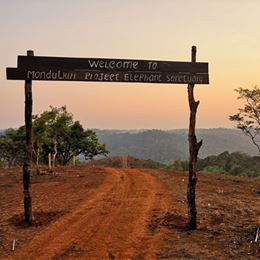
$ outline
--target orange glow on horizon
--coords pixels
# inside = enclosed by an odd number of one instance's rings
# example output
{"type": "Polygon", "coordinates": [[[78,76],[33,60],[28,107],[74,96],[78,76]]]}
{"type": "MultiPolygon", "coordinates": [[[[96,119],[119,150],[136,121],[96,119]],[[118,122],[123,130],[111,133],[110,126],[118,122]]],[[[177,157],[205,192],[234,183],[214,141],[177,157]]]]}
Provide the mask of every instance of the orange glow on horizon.
{"type": "MultiPolygon", "coordinates": [[[[41,2],[29,0],[26,4],[18,1],[4,1],[0,3],[1,39],[1,47],[0,94],[2,98],[0,105],[0,128],[17,127],[23,124],[24,95],[23,90],[24,82],[6,81],[5,67],[16,67],[17,55],[24,55],[27,49],[34,49],[35,55],[44,56],[97,57],[181,61],[190,61],[191,45],[197,45],[197,61],[209,62],[210,85],[196,85],[195,96],[201,102],[198,111],[197,127],[233,127],[227,117],[235,113],[240,104],[236,97],[235,88],[242,87],[250,88],[260,84],[260,32],[257,26],[260,22],[260,1],[214,1],[200,0],[196,1],[166,0],[162,3],[157,1],[133,1],[122,4],[119,0],[105,1],[89,1],[66,2],[61,6],[59,0],[41,2]]],[[[131,84],[122,83],[52,82],[35,82],[33,83],[34,113],[40,113],[48,109],[49,105],[58,106],[67,105],[68,109],[85,127],[115,129],[137,129],[157,128],[162,129],[187,128],[189,112],[187,97],[187,85],[131,84]]]]}

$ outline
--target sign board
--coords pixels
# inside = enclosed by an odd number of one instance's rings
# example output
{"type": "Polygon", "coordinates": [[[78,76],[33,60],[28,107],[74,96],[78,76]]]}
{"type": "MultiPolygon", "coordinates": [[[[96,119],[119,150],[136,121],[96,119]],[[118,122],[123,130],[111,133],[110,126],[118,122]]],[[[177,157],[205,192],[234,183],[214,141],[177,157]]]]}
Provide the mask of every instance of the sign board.
{"type": "Polygon", "coordinates": [[[157,61],[151,60],[112,59],[96,58],[71,58],[53,57],[31,56],[18,56],[18,68],[7,68],[7,79],[12,80],[37,80],[68,81],[85,81],[108,82],[158,83],[191,84],[209,84],[208,67],[208,63],[196,62],[157,61]]]}
{"type": "MultiPolygon", "coordinates": [[[[196,63],[196,46],[192,46],[191,58],[191,62],[152,61],[142,60],[118,59],[90,58],[77,58],[45,57],[35,56],[32,50],[27,50],[27,56],[18,56],[18,64],[17,68],[7,68],[7,80],[25,80],[25,117],[26,139],[25,156],[23,168],[24,206],[25,223],[32,224],[32,212],[30,190],[30,165],[32,161],[32,148],[33,138],[32,134],[33,130],[32,115],[32,80],[48,80],[71,81],[88,81],[111,82],[135,82],[188,84],[188,96],[190,111],[189,138],[189,144],[190,158],[189,163],[196,166],[198,153],[203,141],[197,142],[195,131],[196,114],[199,102],[194,100],[194,84],[209,84],[208,67],[208,63],[196,63]]],[[[196,215],[195,192],[196,182],[192,181],[196,178],[196,167],[190,167],[189,172],[189,184],[187,193],[187,197],[189,206],[189,229],[196,229],[196,215]]]]}

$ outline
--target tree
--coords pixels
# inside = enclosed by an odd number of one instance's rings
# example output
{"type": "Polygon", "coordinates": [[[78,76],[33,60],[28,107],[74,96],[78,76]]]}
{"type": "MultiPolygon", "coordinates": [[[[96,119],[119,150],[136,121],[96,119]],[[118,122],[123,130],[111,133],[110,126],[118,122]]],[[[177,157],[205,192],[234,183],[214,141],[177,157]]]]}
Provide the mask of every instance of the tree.
{"type": "Polygon", "coordinates": [[[60,163],[64,165],[68,164],[74,156],[82,154],[84,155],[85,159],[91,159],[95,156],[101,154],[105,155],[109,152],[106,149],[105,145],[99,143],[96,134],[91,130],[84,130],[81,124],[77,121],[70,125],[64,135],[60,137],[60,141],[58,147],[58,151],[59,159],[60,163]]]}
{"type": "Polygon", "coordinates": [[[91,159],[97,155],[105,155],[109,152],[106,149],[105,145],[99,143],[95,132],[89,129],[85,130],[79,121],[73,121],[73,115],[67,111],[66,106],[59,108],[50,106],[51,111],[44,111],[41,115],[37,116],[33,123],[34,129],[34,150],[39,152],[34,152],[39,155],[35,157],[38,158],[41,151],[42,157],[46,160],[48,153],[52,153],[53,161],[53,166],[55,166],[56,161],[60,164],[67,165],[73,157],[81,154],[85,156],[85,159],[91,159]]]}
{"type": "MultiPolygon", "coordinates": [[[[42,161],[46,161],[48,160],[44,160],[44,156],[43,151],[44,153],[44,148],[45,146],[47,148],[46,144],[50,141],[48,140],[49,136],[50,126],[49,127],[48,123],[50,120],[50,114],[47,112],[43,112],[40,117],[38,115],[34,116],[33,127],[33,156],[36,164],[37,170],[38,171],[39,171],[38,167],[39,167],[40,160],[42,159],[42,161]]],[[[46,157],[48,156],[48,152],[45,156],[46,157]]]]}
{"type": "Polygon", "coordinates": [[[250,157],[249,155],[238,152],[228,153],[230,152],[226,151],[218,155],[215,155],[207,157],[203,159],[199,159],[198,170],[202,171],[227,174],[235,175],[252,177],[256,177],[260,176],[260,157],[258,156],[250,157]]]}
{"type": "MultiPolygon", "coordinates": [[[[37,171],[40,163],[48,163],[48,154],[52,154],[52,166],[55,166],[55,162],[62,165],[67,165],[75,155],[75,157],[81,154],[87,159],[91,159],[97,155],[108,155],[105,145],[99,143],[98,139],[94,131],[89,129],[85,130],[79,121],[73,121],[73,115],[67,111],[66,106],[58,108],[51,106],[49,111],[44,111],[42,114],[34,116],[33,121],[33,161],[36,165],[37,171]]],[[[5,131],[5,133],[0,136],[0,163],[9,166],[18,165],[22,165],[25,157],[25,127],[23,126],[18,129],[9,129],[5,131]]]]}
{"type": "Polygon", "coordinates": [[[259,141],[260,135],[260,88],[256,86],[251,90],[249,89],[239,88],[234,90],[239,94],[238,99],[242,99],[245,103],[243,108],[239,108],[239,113],[236,114],[229,117],[229,120],[236,123],[236,127],[241,130],[244,134],[250,138],[253,144],[257,147],[259,155],[260,153],[260,139],[259,141]]]}
{"type": "MultiPolygon", "coordinates": [[[[47,134],[45,142],[45,149],[47,148],[48,152],[51,151],[52,155],[52,166],[54,167],[56,163],[56,159],[58,155],[59,157],[58,151],[58,147],[62,146],[64,143],[65,136],[67,135],[71,126],[73,122],[73,116],[72,114],[67,112],[66,106],[62,106],[61,108],[58,108],[50,106],[51,110],[43,112],[39,117],[39,120],[42,119],[45,121],[45,126],[47,126],[47,134]]],[[[46,150],[45,153],[46,155],[46,150]]]]}
{"type": "Polygon", "coordinates": [[[16,130],[11,128],[6,130],[3,135],[0,136],[0,157],[3,164],[7,164],[10,168],[10,166],[18,165],[22,165],[24,159],[25,143],[25,129],[24,127],[20,127],[20,128],[16,130]]]}

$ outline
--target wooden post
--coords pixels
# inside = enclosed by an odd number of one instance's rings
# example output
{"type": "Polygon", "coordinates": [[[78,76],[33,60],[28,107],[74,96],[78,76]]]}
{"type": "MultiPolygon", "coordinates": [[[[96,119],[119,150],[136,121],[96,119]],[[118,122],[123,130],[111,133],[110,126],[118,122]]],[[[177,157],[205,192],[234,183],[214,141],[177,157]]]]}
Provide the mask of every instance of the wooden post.
{"type": "MultiPolygon", "coordinates": [[[[188,84],[188,98],[190,111],[189,128],[188,138],[189,144],[189,175],[187,191],[188,211],[188,216],[189,220],[188,227],[191,231],[197,229],[197,222],[196,199],[196,193],[197,173],[197,157],[199,150],[202,145],[202,140],[197,143],[197,139],[195,134],[196,120],[196,114],[199,103],[199,101],[195,101],[194,96],[194,84],[188,84]]],[[[195,64],[196,60],[196,46],[192,46],[192,55],[191,59],[195,64]]]]}
{"type": "MultiPolygon", "coordinates": [[[[31,203],[30,186],[30,174],[31,170],[30,168],[32,160],[32,143],[33,145],[32,130],[32,81],[30,80],[25,80],[25,121],[26,135],[26,139],[25,158],[23,166],[23,176],[24,198],[24,213],[25,223],[30,224],[32,223],[32,207],[31,203]]],[[[29,50],[27,52],[27,56],[32,56],[34,55],[33,51],[29,50]]]]}

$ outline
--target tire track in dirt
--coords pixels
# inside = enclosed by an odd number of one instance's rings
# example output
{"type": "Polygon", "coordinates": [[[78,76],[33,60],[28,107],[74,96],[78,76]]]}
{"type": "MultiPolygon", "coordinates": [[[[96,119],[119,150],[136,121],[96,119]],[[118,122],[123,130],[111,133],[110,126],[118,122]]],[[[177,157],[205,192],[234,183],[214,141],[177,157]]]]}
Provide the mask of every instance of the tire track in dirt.
{"type": "Polygon", "coordinates": [[[95,259],[156,259],[156,254],[163,242],[164,235],[162,231],[152,235],[149,231],[148,226],[155,211],[157,215],[163,215],[170,210],[171,206],[170,196],[164,187],[157,178],[145,171],[134,169],[120,169],[106,168],[107,177],[102,185],[94,192],[92,196],[82,203],[77,209],[58,220],[52,224],[39,234],[27,245],[21,250],[12,255],[11,259],[64,259],[68,258],[95,259]]]}

